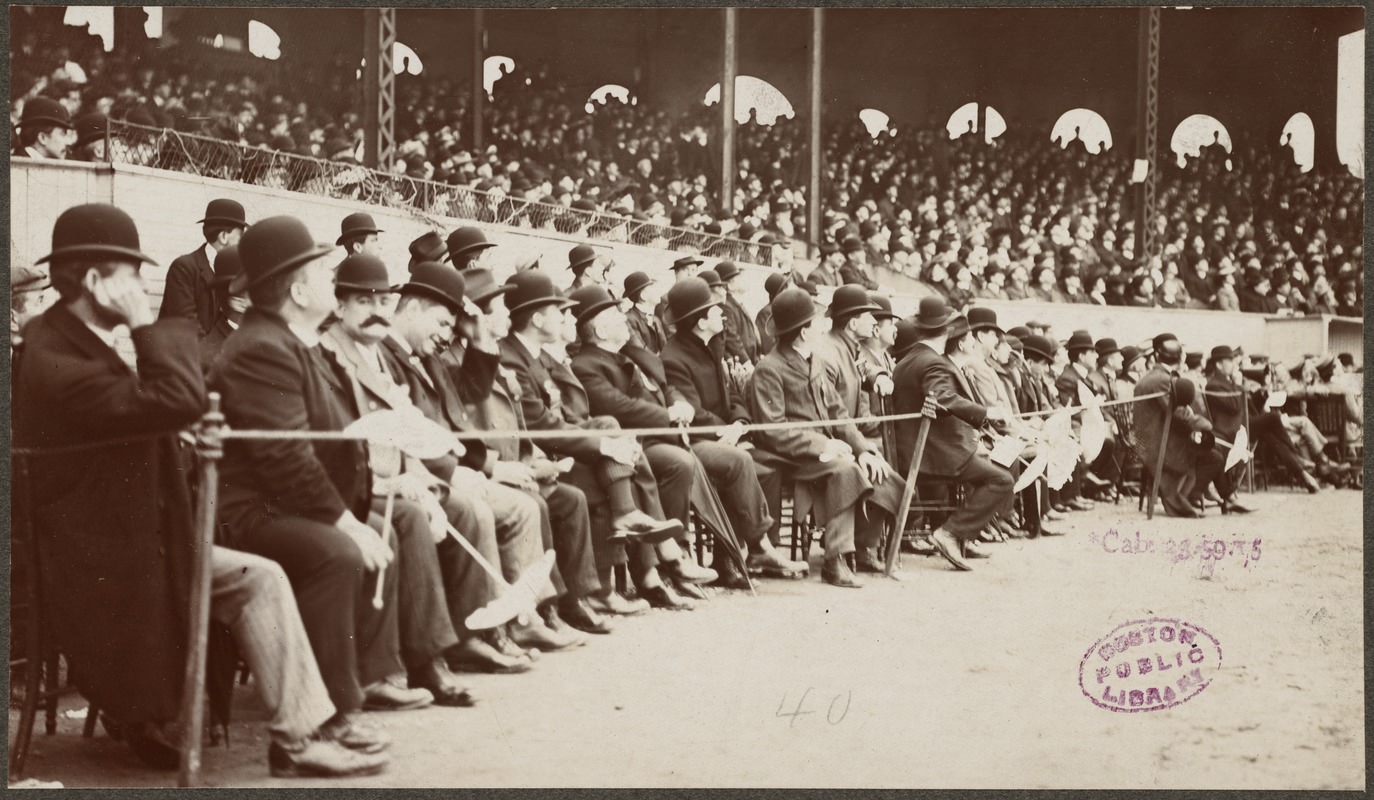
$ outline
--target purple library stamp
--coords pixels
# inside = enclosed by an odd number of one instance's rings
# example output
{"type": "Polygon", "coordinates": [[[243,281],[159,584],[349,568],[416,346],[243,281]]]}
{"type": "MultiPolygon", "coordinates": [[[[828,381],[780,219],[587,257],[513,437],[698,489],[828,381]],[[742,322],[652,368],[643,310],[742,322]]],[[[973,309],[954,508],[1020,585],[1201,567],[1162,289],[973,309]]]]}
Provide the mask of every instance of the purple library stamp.
{"type": "Polygon", "coordinates": [[[1079,669],[1079,684],[1084,695],[1099,707],[1118,712],[1142,712],[1164,710],[1184,703],[1204,691],[1221,667],[1222,649],[1216,638],[1200,627],[1178,619],[1152,618],[1123,623],[1094,644],[1085,654],[1079,669]]]}

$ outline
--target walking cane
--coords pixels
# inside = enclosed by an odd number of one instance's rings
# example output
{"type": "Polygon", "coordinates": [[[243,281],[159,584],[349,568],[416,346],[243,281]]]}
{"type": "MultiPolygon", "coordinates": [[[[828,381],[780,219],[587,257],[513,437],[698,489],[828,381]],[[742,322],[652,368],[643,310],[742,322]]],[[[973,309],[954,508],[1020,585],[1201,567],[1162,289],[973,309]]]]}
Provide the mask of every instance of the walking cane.
{"type": "MultiPolygon", "coordinates": [[[[387,491],[381,537],[384,544],[390,547],[391,530],[395,499],[395,491],[387,491]]],[[[384,600],[384,583],[385,567],[380,567],[378,571],[374,595],[372,602],[373,608],[379,610],[383,608],[384,600]]]]}
{"type": "Polygon", "coordinates": [[[194,553],[192,563],[190,628],[181,707],[182,735],[178,787],[192,787],[200,784],[202,737],[210,597],[211,564],[217,501],[217,464],[223,453],[221,436],[224,417],[220,408],[221,395],[213,392],[208,395],[209,407],[196,431],[196,448],[199,459],[199,490],[196,503],[196,534],[193,540],[194,553]]]}
{"type": "Polygon", "coordinates": [[[549,580],[549,575],[556,558],[555,550],[546,550],[540,560],[529,567],[513,584],[507,582],[500,570],[495,567],[450,523],[446,523],[447,532],[457,541],[489,576],[505,591],[514,590],[528,594],[529,608],[513,609],[507,606],[501,610],[515,612],[491,625],[475,625],[472,621],[484,611],[494,608],[510,595],[504,595],[486,606],[470,614],[465,624],[470,628],[493,627],[514,619],[523,624],[528,619],[527,613],[535,611],[538,587],[549,580]]]}
{"type": "Polygon", "coordinates": [[[1147,506],[1147,520],[1152,520],[1156,501],[1160,490],[1160,484],[1174,409],[1174,394],[1172,384],[1165,398],[1168,406],[1162,433],[1159,452],[1153,474],[1153,478],[1147,506]]]}
{"type": "Polygon", "coordinates": [[[889,540],[886,554],[884,573],[885,577],[892,577],[907,523],[910,507],[914,497],[918,476],[929,434],[931,423],[935,419],[938,403],[928,395],[922,408],[917,437],[901,499],[895,519],[895,528],[889,540]]]}
{"type": "MultiPolygon", "coordinates": [[[[1243,420],[1243,424],[1248,433],[1250,426],[1250,416],[1248,399],[1249,395],[1248,389],[1242,382],[1243,420]]],[[[1252,494],[1254,493],[1254,461],[1251,457],[1246,464],[1246,473],[1247,491],[1252,494]]]]}

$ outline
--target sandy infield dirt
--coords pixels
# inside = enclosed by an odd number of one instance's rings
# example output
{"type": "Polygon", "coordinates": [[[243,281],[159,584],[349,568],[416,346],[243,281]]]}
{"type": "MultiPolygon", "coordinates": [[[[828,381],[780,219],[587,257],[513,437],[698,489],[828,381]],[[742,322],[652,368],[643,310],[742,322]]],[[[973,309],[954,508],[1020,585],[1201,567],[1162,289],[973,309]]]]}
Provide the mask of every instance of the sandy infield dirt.
{"type": "MultiPolygon", "coordinates": [[[[739,592],[720,593],[694,613],[659,611],[619,621],[616,632],[568,653],[544,654],[533,672],[520,676],[464,676],[480,699],[478,707],[371,715],[395,737],[394,762],[387,774],[347,783],[359,787],[765,787],[1359,789],[1365,786],[1363,610],[1361,493],[1329,490],[1315,496],[1281,489],[1244,498],[1260,510],[1252,515],[1147,522],[1129,497],[1053,524],[1069,536],[989,545],[992,557],[959,574],[937,558],[904,555],[902,583],[872,577],[862,591],[835,589],[819,582],[819,552],[810,581],[765,581],[756,598],[739,592]],[[1150,617],[1175,618],[1206,629],[1222,648],[1221,666],[1205,689],[1170,709],[1138,713],[1113,712],[1094,705],[1079,687],[1079,667],[1090,647],[1120,624],[1150,617]],[[1224,541],[1224,556],[1209,561],[1196,555],[1200,539],[1224,541]],[[1137,533],[1153,550],[1124,552],[1137,533]],[[1190,558],[1177,560],[1185,538],[1190,558]]],[[[173,786],[176,776],[145,771],[121,742],[80,738],[81,720],[63,715],[55,738],[36,730],[29,776],[73,786],[173,786]]],[[[249,686],[239,688],[229,746],[206,749],[204,778],[213,786],[342,786],[342,782],[273,780],[267,773],[264,717],[249,686]]],[[[79,715],[85,701],[71,695],[62,707],[79,715]]]]}

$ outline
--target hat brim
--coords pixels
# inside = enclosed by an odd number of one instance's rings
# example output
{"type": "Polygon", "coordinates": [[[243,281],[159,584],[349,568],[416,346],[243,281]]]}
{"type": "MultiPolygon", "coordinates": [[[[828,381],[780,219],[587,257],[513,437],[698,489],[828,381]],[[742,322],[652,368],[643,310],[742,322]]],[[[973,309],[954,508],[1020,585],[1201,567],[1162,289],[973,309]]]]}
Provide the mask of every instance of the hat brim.
{"type": "Polygon", "coordinates": [[[704,312],[713,307],[722,305],[721,301],[712,299],[681,314],[673,314],[672,317],[675,324],[681,320],[685,320],[693,316],[704,312]]]}
{"type": "Polygon", "coordinates": [[[590,258],[574,262],[569,264],[569,270],[575,273],[585,272],[596,260],[597,256],[593,256],[590,258]]]}
{"type": "Polygon", "coordinates": [[[931,331],[940,330],[948,327],[950,323],[958,314],[954,310],[950,310],[938,321],[928,321],[922,320],[918,317],[915,321],[915,327],[921,331],[931,331]]]}
{"type": "Polygon", "coordinates": [[[384,232],[382,229],[372,228],[354,230],[340,236],[335,243],[338,246],[343,246],[345,241],[359,236],[371,234],[379,234],[384,232]]]}
{"type": "Polygon", "coordinates": [[[774,331],[775,337],[792,332],[812,322],[819,316],[815,301],[813,299],[813,306],[810,314],[786,327],[780,327],[776,325],[776,317],[774,321],[774,331]]]}
{"type": "Polygon", "coordinates": [[[83,244],[57,248],[51,253],[37,260],[34,264],[41,264],[64,258],[82,256],[118,256],[133,259],[141,263],[158,264],[155,260],[141,251],[116,245],[100,244],[83,244]]]}
{"type": "Polygon", "coordinates": [[[251,275],[246,268],[240,275],[247,276],[243,288],[249,288],[281,273],[300,266],[331,253],[334,250],[334,246],[322,243],[318,243],[310,250],[292,257],[270,268],[255,276],[251,275]]]}
{"type": "Polygon", "coordinates": [[[1097,350],[1099,357],[1104,357],[1113,354],[1122,352],[1120,348],[1118,347],[1105,350],[1097,350]]]}
{"type": "Polygon", "coordinates": [[[554,305],[558,306],[562,309],[568,309],[576,306],[576,302],[563,297],[543,297],[524,302],[515,306],[508,307],[508,313],[515,314],[524,311],[537,309],[545,306],[554,305]]]}
{"type": "Polygon", "coordinates": [[[589,319],[604,311],[617,306],[618,302],[613,298],[599,301],[584,309],[580,309],[575,315],[577,323],[580,325],[589,319]]]}
{"type": "Polygon", "coordinates": [[[685,261],[675,261],[671,267],[671,269],[675,272],[680,269],[690,266],[695,266],[704,264],[705,260],[695,259],[685,261]]]}
{"type": "Polygon", "coordinates": [[[875,313],[883,311],[882,307],[875,304],[865,304],[846,308],[837,313],[833,304],[827,311],[827,316],[836,319],[845,318],[859,315],[869,311],[875,313]]]}
{"type": "Polygon", "coordinates": [[[35,116],[27,119],[23,119],[15,126],[21,129],[27,126],[35,126],[44,123],[55,125],[67,130],[75,130],[74,124],[71,121],[49,116],[35,116]]]}
{"type": "Polygon", "coordinates": [[[455,256],[463,255],[472,251],[495,247],[498,246],[494,243],[490,242],[482,242],[468,245],[456,251],[447,251],[443,259],[451,262],[455,256]]]}
{"type": "Polygon", "coordinates": [[[1006,335],[1006,331],[994,323],[988,322],[983,322],[970,326],[970,332],[977,332],[981,330],[994,330],[1002,335],[1006,335]]]}
{"type": "Polygon", "coordinates": [[[196,221],[197,224],[216,223],[220,223],[231,224],[240,227],[245,228],[249,227],[249,223],[241,219],[214,216],[210,217],[206,217],[196,221]]]}
{"type": "Polygon", "coordinates": [[[442,304],[448,308],[456,314],[462,309],[462,303],[458,302],[442,291],[428,284],[411,282],[397,288],[401,292],[419,295],[442,304]]]}
{"type": "Polygon", "coordinates": [[[476,293],[472,294],[471,298],[473,302],[480,305],[498,296],[504,295],[509,291],[510,287],[503,284],[499,284],[481,293],[476,293]]]}
{"type": "Polygon", "coordinates": [[[399,292],[402,287],[398,285],[383,285],[354,283],[336,282],[336,290],[347,290],[353,292],[371,293],[375,294],[380,293],[394,293],[399,292]]]}

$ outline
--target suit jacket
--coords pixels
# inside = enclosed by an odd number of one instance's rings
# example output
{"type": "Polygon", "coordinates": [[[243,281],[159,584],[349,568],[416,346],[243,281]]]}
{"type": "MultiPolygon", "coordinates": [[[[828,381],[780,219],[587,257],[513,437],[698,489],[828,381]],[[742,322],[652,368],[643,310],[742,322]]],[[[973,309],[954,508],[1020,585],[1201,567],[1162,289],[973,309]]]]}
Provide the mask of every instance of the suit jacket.
{"type": "Polygon", "coordinates": [[[1108,376],[1100,367],[1091,371],[1086,379],[1091,389],[1097,394],[1105,397],[1109,400],[1113,400],[1117,399],[1116,383],[1114,379],[1108,376]]]}
{"type": "Polygon", "coordinates": [[[723,425],[738,421],[748,422],[751,418],[744,398],[731,394],[720,350],[722,344],[718,335],[708,344],[690,332],[679,332],[668,341],[661,355],[666,380],[694,410],[693,425],[723,425]]]}
{"type": "Polygon", "coordinates": [[[655,315],[647,314],[633,305],[626,314],[631,337],[631,343],[648,350],[656,354],[661,352],[666,342],[662,321],[655,315]]]}
{"type": "MultiPolygon", "coordinates": [[[[499,367],[490,394],[472,408],[473,420],[480,430],[527,430],[520,403],[520,391],[518,379],[513,371],[505,367],[499,367]]],[[[485,440],[486,448],[505,461],[524,461],[534,456],[537,450],[529,439],[513,439],[504,437],[485,440]]]]}
{"type": "MultiPolygon", "coordinates": [[[[392,334],[382,341],[389,369],[408,389],[411,402],[428,418],[454,432],[469,432],[477,429],[446,368],[437,355],[420,356],[405,349],[392,334]]],[[[461,459],[451,454],[423,463],[433,474],[445,480],[450,480],[457,465],[466,466],[490,475],[492,467],[484,442],[474,440],[464,440],[465,452],[461,459]]],[[[470,358],[481,370],[494,372],[496,355],[470,349],[464,356],[465,364],[470,358]]]]}
{"type": "MultiPolygon", "coordinates": [[[[871,401],[869,395],[872,380],[879,370],[861,357],[858,344],[851,344],[838,332],[832,330],[816,344],[813,359],[821,369],[821,374],[832,384],[843,401],[849,416],[855,418],[870,416],[871,401]]],[[[876,436],[878,425],[869,424],[858,427],[861,432],[868,436],[876,436]]]]}
{"type": "MultiPolygon", "coordinates": [[[[894,377],[894,413],[901,414],[920,412],[928,396],[941,405],[931,425],[921,467],[922,474],[941,476],[956,476],[976,453],[979,429],[986,418],[987,408],[972,400],[973,393],[962,373],[948,358],[925,345],[917,343],[898,365],[894,377]]],[[[919,420],[898,421],[897,434],[898,471],[906,472],[917,439],[919,420]]]]}
{"type": "MultiPolygon", "coordinates": [[[[561,386],[550,372],[550,364],[559,367],[542,353],[532,353],[512,334],[500,341],[500,364],[515,375],[519,389],[520,408],[528,430],[586,430],[591,415],[584,409],[585,393],[568,383],[566,375],[559,374],[564,379],[561,386]]],[[[583,462],[593,462],[600,458],[600,435],[589,431],[584,437],[548,440],[544,448],[555,455],[570,456],[583,462]]]]}
{"type": "Polygon", "coordinates": [[[1243,426],[1245,397],[1242,393],[1242,387],[1233,382],[1230,378],[1217,374],[1212,374],[1205,387],[1209,393],[1205,398],[1213,428],[1215,434],[1229,441],[1233,441],[1238,430],[1243,426]],[[1226,396],[1234,391],[1234,396],[1226,396]]]}
{"type": "MultiPolygon", "coordinates": [[[[278,316],[250,307],[239,329],[228,338],[210,377],[210,386],[222,394],[224,414],[234,428],[296,431],[309,430],[338,431],[359,417],[351,380],[334,358],[319,346],[309,347],[278,316]]],[[[334,524],[347,509],[364,521],[370,504],[371,486],[365,443],[358,441],[244,440],[227,442],[221,468],[220,506],[231,537],[245,525],[253,525],[257,514],[296,516],[327,524],[334,524]]]]}
{"type": "Polygon", "coordinates": [[[817,286],[827,286],[838,287],[847,282],[842,276],[840,272],[824,264],[818,264],[809,274],[806,279],[810,281],[817,286]]]}
{"type": "Polygon", "coordinates": [[[873,451],[873,447],[849,420],[848,409],[825,374],[815,355],[809,361],[789,346],[780,346],[759,361],[751,380],[750,409],[754,421],[759,423],[832,420],[833,424],[821,427],[786,430],[754,431],[754,437],[759,447],[793,464],[814,463],[825,447],[828,437],[846,441],[857,454],[873,451]]]}
{"type": "Polygon", "coordinates": [[[194,251],[181,256],[174,260],[170,266],[164,288],[164,293],[158,319],[187,318],[197,323],[199,336],[205,336],[213,329],[218,318],[220,305],[213,289],[213,269],[203,245],[194,251]]]}
{"type": "Polygon", "coordinates": [[[1056,379],[1055,386],[1061,406],[1078,406],[1078,384],[1084,384],[1097,395],[1092,384],[1079,374],[1073,364],[1068,364],[1056,379]]]}
{"type": "Polygon", "coordinates": [[[16,457],[12,498],[16,534],[24,529],[39,548],[48,633],[68,659],[72,680],[91,701],[126,722],[174,720],[180,707],[194,526],[188,483],[178,452],[176,429],[193,422],[203,412],[205,392],[192,323],[181,320],[160,321],[131,333],[139,364],[136,373],[61,302],[25,327],[26,357],[14,378],[13,435],[17,448],[59,447],[130,437],[149,438],[62,454],[16,457]]]}
{"type": "Polygon", "coordinates": [[[230,323],[227,317],[220,317],[214,324],[209,332],[200,337],[199,342],[200,361],[203,372],[207,374],[221,351],[226,340],[236,329],[230,323]]]}
{"type": "Polygon", "coordinates": [[[870,277],[871,269],[862,264],[852,264],[847,261],[840,268],[840,278],[843,284],[853,283],[862,285],[866,289],[871,291],[878,288],[878,284],[870,277]]]}
{"type": "Polygon", "coordinates": [[[759,339],[759,356],[765,355],[773,350],[776,342],[773,329],[771,305],[764,305],[755,318],[756,331],[759,339]]]}
{"type": "MultiPolygon", "coordinates": [[[[667,427],[671,425],[667,409],[668,401],[659,383],[651,381],[631,358],[623,352],[611,352],[594,345],[584,345],[572,360],[571,369],[585,390],[591,414],[615,417],[623,428],[667,427]]],[[[658,437],[657,441],[671,441],[671,437],[658,437]]]]}
{"type": "MultiPolygon", "coordinates": [[[[1176,472],[1190,471],[1193,467],[1199,450],[1190,439],[1192,432],[1210,432],[1213,426],[1207,419],[1196,415],[1189,406],[1172,408],[1167,395],[1134,403],[1132,419],[1135,438],[1141,450],[1142,460],[1147,469],[1153,470],[1159,456],[1165,417],[1171,414],[1174,418],[1165,447],[1164,468],[1176,472]]],[[[1178,379],[1162,365],[1156,365],[1140,379],[1136,386],[1134,396],[1170,391],[1173,380],[1178,379]]]]}
{"type": "Polygon", "coordinates": [[[724,337],[725,349],[725,356],[736,358],[754,365],[759,357],[759,342],[757,333],[747,311],[734,295],[728,294],[722,306],[725,323],[724,337]]]}

